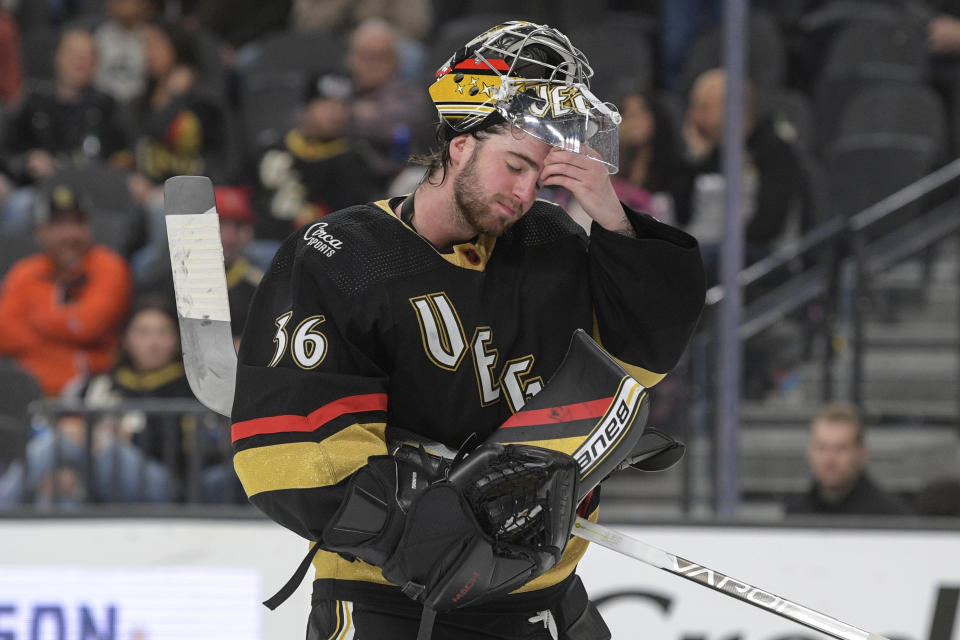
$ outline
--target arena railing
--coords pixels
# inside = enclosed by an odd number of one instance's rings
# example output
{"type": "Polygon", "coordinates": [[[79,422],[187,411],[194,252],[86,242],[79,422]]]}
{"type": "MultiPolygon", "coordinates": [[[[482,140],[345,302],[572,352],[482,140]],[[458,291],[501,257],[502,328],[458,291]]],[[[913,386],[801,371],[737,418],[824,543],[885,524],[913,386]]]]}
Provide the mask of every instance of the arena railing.
{"type": "Polygon", "coordinates": [[[20,489],[22,505],[60,510],[95,504],[116,506],[149,503],[156,505],[246,505],[246,499],[233,470],[229,420],[211,411],[192,398],[158,399],[125,400],[105,406],[92,406],[79,400],[42,400],[30,404],[29,434],[23,451],[20,489]]]}
{"type": "MultiPolygon", "coordinates": [[[[955,235],[960,229],[960,201],[956,189],[960,175],[960,158],[852,215],[834,215],[800,237],[740,271],[737,280],[745,301],[737,334],[741,349],[746,341],[819,299],[823,316],[814,338],[818,344],[820,379],[819,397],[823,401],[842,399],[861,405],[864,384],[865,324],[872,278],[955,235]],[[910,207],[917,207],[920,212],[902,216],[910,207]],[[838,356],[843,356],[842,366],[837,366],[838,356]]],[[[718,285],[708,290],[704,317],[688,351],[690,384],[694,392],[689,431],[692,437],[709,441],[716,407],[716,385],[710,374],[717,369],[714,352],[719,336],[718,307],[726,292],[718,285]]],[[[693,500],[687,492],[697,481],[685,478],[683,502],[689,505],[693,500]]],[[[713,465],[731,464],[727,461],[711,460],[713,465]]],[[[946,421],[955,425],[958,416],[951,416],[946,421]]]]}

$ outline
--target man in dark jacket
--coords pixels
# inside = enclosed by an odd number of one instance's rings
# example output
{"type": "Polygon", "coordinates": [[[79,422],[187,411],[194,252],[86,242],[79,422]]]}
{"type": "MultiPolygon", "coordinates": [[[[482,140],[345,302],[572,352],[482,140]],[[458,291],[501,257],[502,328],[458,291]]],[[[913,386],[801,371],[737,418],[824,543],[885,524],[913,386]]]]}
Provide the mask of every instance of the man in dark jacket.
{"type": "Polygon", "coordinates": [[[875,483],[866,470],[868,451],[864,439],[864,431],[857,409],[845,404],[829,404],[820,409],[812,423],[807,455],[813,478],[811,489],[787,502],[787,514],[903,515],[910,512],[906,505],[875,483]]]}

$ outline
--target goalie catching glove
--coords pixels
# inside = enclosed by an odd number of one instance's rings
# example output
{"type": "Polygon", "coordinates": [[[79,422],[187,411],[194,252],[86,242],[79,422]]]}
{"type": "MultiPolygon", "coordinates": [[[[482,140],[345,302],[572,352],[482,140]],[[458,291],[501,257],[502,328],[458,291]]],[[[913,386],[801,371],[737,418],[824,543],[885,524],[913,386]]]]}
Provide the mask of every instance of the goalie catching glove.
{"type": "Polygon", "coordinates": [[[324,532],[323,547],[382,567],[385,578],[400,586],[405,594],[422,603],[427,612],[449,610],[508,593],[553,567],[561,558],[576,517],[578,476],[576,461],[567,454],[532,446],[484,444],[443,477],[444,462],[414,447],[401,447],[395,456],[373,456],[349,483],[346,497],[324,532]]]}

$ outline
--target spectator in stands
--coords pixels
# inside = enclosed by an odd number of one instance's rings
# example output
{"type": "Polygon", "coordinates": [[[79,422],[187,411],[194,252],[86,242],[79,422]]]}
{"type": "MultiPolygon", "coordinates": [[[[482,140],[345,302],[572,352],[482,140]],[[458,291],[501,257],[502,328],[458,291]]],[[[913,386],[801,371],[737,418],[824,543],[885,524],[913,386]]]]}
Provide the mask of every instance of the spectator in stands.
{"type": "Polygon", "coordinates": [[[930,52],[935,55],[950,55],[954,56],[960,52],[960,3],[956,0],[928,0],[925,4],[929,5],[933,15],[926,25],[927,44],[930,52]]]}
{"type": "MultiPolygon", "coordinates": [[[[220,217],[220,233],[225,265],[232,332],[237,340],[242,331],[254,291],[264,272],[246,255],[254,237],[255,216],[251,203],[250,189],[245,186],[220,186],[214,188],[217,209],[220,217]]],[[[163,256],[144,277],[138,280],[137,291],[158,293],[169,301],[173,301],[175,296],[172,272],[168,256],[163,256]]]]}
{"type": "MultiPolygon", "coordinates": [[[[183,366],[177,316],[167,298],[160,295],[145,295],[137,297],[123,333],[122,350],[117,365],[108,372],[92,377],[76,394],[89,406],[108,408],[124,400],[193,398],[183,366]]],[[[176,472],[176,477],[182,482],[185,477],[191,440],[185,437],[187,432],[198,427],[196,419],[191,415],[149,414],[143,411],[131,411],[102,420],[96,427],[100,449],[106,445],[120,447],[118,458],[123,477],[132,479],[119,488],[101,487],[99,493],[117,500],[133,500],[141,497],[153,501],[167,499],[173,494],[167,467],[176,472]],[[142,465],[148,465],[149,473],[146,486],[140,489],[135,481],[142,465]]],[[[105,449],[98,464],[98,474],[109,478],[111,461],[105,449]]]]}
{"type": "Polygon", "coordinates": [[[265,273],[251,262],[246,253],[254,237],[254,224],[256,220],[251,204],[250,189],[233,185],[214,188],[217,209],[220,220],[220,233],[225,265],[232,333],[237,343],[243,330],[254,291],[265,273]]]}
{"type": "Polygon", "coordinates": [[[807,460],[813,477],[812,484],[808,491],[787,501],[786,510],[788,514],[900,515],[910,513],[906,504],[876,484],[866,469],[869,454],[864,435],[864,429],[858,410],[853,406],[836,403],[821,407],[812,422],[807,450],[807,460]]]}
{"type": "Polygon", "coordinates": [[[428,0],[393,0],[386,2],[379,0],[294,0],[290,21],[290,28],[301,31],[323,30],[341,36],[347,35],[365,21],[375,18],[384,20],[395,28],[398,38],[399,72],[405,80],[418,80],[426,58],[427,50],[424,42],[433,24],[433,3],[428,0]]]}
{"type": "Polygon", "coordinates": [[[405,82],[398,76],[398,38],[395,30],[388,22],[375,18],[363,22],[354,32],[350,40],[347,62],[353,82],[353,94],[350,100],[351,116],[347,131],[348,135],[367,142],[372,146],[376,162],[374,168],[381,179],[381,188],[405,166],[411,153],[424,152],[432,134],[432,116],[424,93],[405,82]]]}
{"type": "Polygon", "coordinates": [[[216,95],[208,94],[198,82],[200,75],[198,56],[193,39],[179,27],[164,23],[149,23],[143,30],[148,79],[146,91],[139,109],[136,142],[136,165],[139,172],[157,185],[175,175],[207,175],[216,182],[226,174],[226,144],[225,115],[216,95]]]}
{"type": "Polygon", "coordinates": [[[291,28],[307,31],[312,30],[322,30],[341,35],[349,33],[365,21],[372,18],[379,18],[391,24],[401,38],[412,40],[423,40],[429,32],[432,25],[432,3],[428,0],[393,0],[387,3],[380,0],[293,0],[290,24],[291,28]]]}
{"type": "Polygon", "coordinates": [[[99,59],[94,84],[122,104],[128,104],[140,98],[146,89],[147,66],[143,40],[143,29],[155,12],[154,0],[107,0],[108,19],[95,29],[94,34],[99,54],[99,59]]]}
{"type": "Polygon", "coordinates": [[[672,225],[675,218],[675,204],[682,184],[683,162],[683,146],[675,126],[665,106],[652,92],[636,92],[625,95],[620,102],[620,112],[623,118],[620,128],[620,170],[613,178],[614,186],[621,201],[638,210],[642,210],[672,225]]]}
{"type": "Polygon", "coordinates": [[[299,125],[285,134],[283,139],[260,153],[252,182],[258,185],[256,200],[257,210],[263,214],[257,226],[257,238],[281,240],[296,228],[340,208],[373,199],[377,192],[367,157],[357,149],[360,144],[351,141],[345,134],[349,116],[350,80],[334,75],[322,75],[308,82],[304,105],[299,115],[299,125]]]}
{"type": "Polygon", "coordinates": [[[91,86],[97,63],[96,43],[88,32],[76,28],[64,32],[54,53],[55,82],[53,87],[35,86],[26,95],[21,106],[6,124],[3,138],[10,154],[6,162],[8,172],[21,184],[28,184],[51,175],[60,163],[105,160],[123,166],[130,164],[129,146],[123,130],[117,123],[117,105],[113,99],[91,86]]]}
{"type": "Polygon", "coordinates": [[[22,89],[23,73],[20,46],[19,30],[16,20],[8,10],[0,8],[0,106],[5,107],[13,104],[19,97],[22,89]]]}
{"type": "Polygon", "coordinates": [[[56,416],[52,426],[44,429],[27,443],[26,458],[27,462],[23,485],[23,501],[45,508],[75,508],[93,496],[87,485],[84,470],[85,459],[84,448],[87,433],[85,418],[80,414],[69,413],[56,416]]]}
{"type": "Polygon", "coordinates": [[[94,245],[88,218],[89,207],[71,184],[55,183],[42,192],[35,208],[37,241],[44,252],[18,261],[7,274],[0,289],[0,355],[11,357],[37,378],[45,394],[56,397],[71,381],[109,369],[114,363],[120,328],[129,303],[131,288],[129,268],[123,259],[105,247],[94,245]]]}
{"type": "MultiPolygon", "coordinates": [[[[610,177],[620,200],[635,210],[646,212],[669,224],[675,224],[675,203],[685,183],[685,168],[682,143],[675,125],[662,102],[651,92],[630,92],[619,101],[619,110],[623,119],[619,131],[619,171],[610,177]]],[[[591,220],[566,189],[548,186],[540,196],[561,206],[589,233],[591,220]]]]}
{"type": "MultiPolygon", "coordinates": [[[[709,284],[717,284],[719,245],[722,239],[725,204],[725,185],[721,167],[726,85],[726,73],[721,69],[712,69],[701,74],[693,84],[682,130],[690,164],[684,186],[679,190],[676,210],[677,222],[700,241],[709,284]]],[[[790,234],[790,226],[799,226],[799,209],[803,199],[806,182],[798,155],[791,145],[779,137],[771,120],[755,121],[753,116],[752,89],[749,85],[745,86],[743,127],[747,158],[743,173],[745,266],[767,255],[790,234]]]]}

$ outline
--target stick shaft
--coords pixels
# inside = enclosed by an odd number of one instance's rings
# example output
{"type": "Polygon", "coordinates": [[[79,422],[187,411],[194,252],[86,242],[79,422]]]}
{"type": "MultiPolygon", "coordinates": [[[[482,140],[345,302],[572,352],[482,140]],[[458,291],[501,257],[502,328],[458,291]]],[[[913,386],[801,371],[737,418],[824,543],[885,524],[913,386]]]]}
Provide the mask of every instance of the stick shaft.
{"type": "Polygon", "coordinates": [[[637,539],[579,517],[571,533],[576,536],[723,593],[734,598],[783,617],[840,640],[887,640],[881,636],[863,630],[713,570],[671,554],[637,539]]]}

